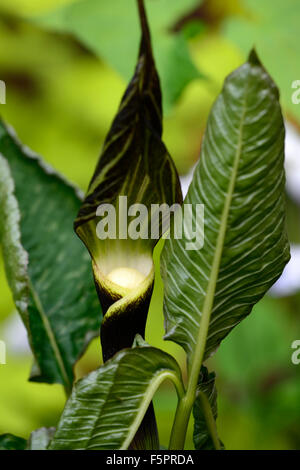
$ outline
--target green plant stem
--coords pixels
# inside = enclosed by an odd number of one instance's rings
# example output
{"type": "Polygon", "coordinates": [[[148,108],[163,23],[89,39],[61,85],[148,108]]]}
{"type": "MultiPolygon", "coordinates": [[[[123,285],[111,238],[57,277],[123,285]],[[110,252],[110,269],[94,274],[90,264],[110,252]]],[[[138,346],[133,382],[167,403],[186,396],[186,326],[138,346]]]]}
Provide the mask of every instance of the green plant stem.
{"type": "MultiPolygon", "coordinates": [[[[186,394],[182,400],[178,404],[172,429],[169,448],[173,450],[180,450],[184,448],[187,429],[193,405],[196,398],[196,394],[198,379],[205,351],[206,340],[209,326],[210,315],[213,299],[213,294],[211,293],[207,297],[208,300],[204,308],[204,313],[201,320],[198,339],[193,356],[193,360],[191,362],[191,366],[186,394]]],[[[208,292],[209,294],[210,287],[209,286],[208,292]]],[[[208,405],[210,407],[209,402],[208,405]]]]}
{"type": "MultiPolygon", "coordinates": [[[[208,287],[206,299],[204,304],[203,313],[200,324],[199,335],[191,362],[189,377],[186,394],[178,405],[172,429],[169,448],[173,450],[180,450],[184,448],[185,439],[188,425],[193,405],[195,401],[199,374],[201,366],[203,362],[208,331],[209,327],[211,311],[212,309],[220,256],[215,256],[212,272],[211,281],[208,287]]],[[[211,425],[209,421],[208,426],[209,430],[214,434],[213,442],[219,442],[216,432],[216,427],[211,425]]],[[[206,411],[205,418],[210,415],[213,420],[212,411],[211,411],[209,402],[205,403],[206,411]],[[206,412],[209,406],[210,413],[206,412]]],[[[218,237],[223,237],[222,230],[218,237]]],[[[220,448],[220,443],[219,445],[215,448],[220,448]]]]}
{"type": "MultiPolygon", "coordinates": [[[[237,147],[235,157],[232,175],[229,183],[228,192],[223,209],[219,232],[216,245],[216,249],[213,261],[212,268],[205,299],[201,318],[198,338],[193,355],[190,362],[190,367],[187,391],[182,403],[179,403],[177,409],[173,425],[170,443],[170,449],[183,449],[184,445],[187,428],[191,412],[196,396],[197,384],[201,366],[203,362],[210,320],[219,270],[227,227],[227,223],[238,170],[242,147],[242,131],[245,117],[246,107],[244,101],[243,112],[240,124],[239,138],[237,147]]],[[[211,431],[214,432],[211,426],[211,431]]]]}
{"type": "MultiPolygon", "coordinates": [[[[189,401],[186,394],[179,402],[177,408],[173,426],[171,436],[169,448],[171,450],[180,450],[184,448],[184,445],[189,421],[192,408],[194,403],[194,399],[190,400],[189,401]]],[[[198,397],[200,398],[203,411],[207,426],[213,442],[214,446],[216,450],[221,450],[221,447],[217,432],[216,424],[210,404],[205,393],[199,391],[198,397]]]]}
{"type": "Polygon", "coordinates": [[[178,403],[174,421],[173,424],[169,446],[169,450],[180,450],[184,448],[184,446],[188,425],[192,406],[187,401],[187,394],[178,403]]]}
{"type": "Polygon", "coordinates": [[[203,391],[199,392],[198,397],[200,398],[203,411],[207,426],[208,429],[212,439],[214,446],[216,450],[221,450],[221,446],[220,441],[218,437],[217,431],[216,422],[214,418],[211,406],[207,397],[203,391]]]}

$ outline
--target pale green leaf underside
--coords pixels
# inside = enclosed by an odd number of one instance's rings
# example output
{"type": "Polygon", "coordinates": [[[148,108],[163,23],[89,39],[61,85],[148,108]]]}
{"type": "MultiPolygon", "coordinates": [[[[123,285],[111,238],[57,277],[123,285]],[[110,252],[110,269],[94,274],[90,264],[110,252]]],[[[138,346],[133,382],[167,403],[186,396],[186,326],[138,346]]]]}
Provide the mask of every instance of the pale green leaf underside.
{"type": "Polygon", "coordinates": [[[167,240],[162,255],[162,273],[165,285],[164,311],[166,322],[166,337],[182,345],[190,359],[193,354],[207,358],[218,346],[222,340],[251,310],[254,304],[261,298],[280,275],[289,258],[289,248],[285,229],[284,172],[283,166],[284,154],[284,125],[278,98],[278,90],[258,60],[256,54],[252,52],[248,61],[227,78],[222,91],[215,103],[209,117],[200,157],[185,203],[205,204],[205,232],[203,249],[188,252],[185,248],[186,240],[167,240]]]}
{"type": "Polygon", "coordinates": [[[127,449],[137,430],[157,388],[165,379],[171,379],[177,388],[178,393],[182,394],[182,387],[180,370],[175,360],[167,354],[153,347],[144,346],[131,349],[123,350],[99,369],[91,373],[76,384],[64,410],[53,441],[50,446],[51,450],[76,449],[102,450],[107,449],[127,449]]]}
{"type": "Polygon", "coordinates": [[[27,330],[36,365],[32,380],[54,383],[61,383],[68,389],[72,387],[74,363],[83,352],[91,338],[98,334],[101,318],[101,311],[95,291],[88,254],[73,232],[73,220],[82,201],[75,188],[66,182],[39,158],[22,145],[8,128],[0,120],[0,158],[1,174],[0,179],[1,243],[8,278],[16,305],[21,314],[27,330]],[[30,260],[27,267],[27,255],[30,260]]]}
{"type": "Polygon", "coordinates": [[[28,441],[27,446],[27,450],[47,450],[48,447],[50,442],[53,437],[55,432],[55,427],[49,428],[42,427],[32,432],[28,441]]]}
{"type": "Polygon", "coordinates": [[[28,316],[27,312],[29,289],[29,281],[27,273],[28,259],[28,255],[21,242],[20,223],[20,213],[18,205],[14,192],[14,184],[8,163],[0,153],[0,212],[1,216],[0,221],[0,239],[1,243],[5,249],[4,258],[6,274],[10,285],[13,292],[13,296],[17,307],[22,317],[24,324],[28,326],[28,316]]]}

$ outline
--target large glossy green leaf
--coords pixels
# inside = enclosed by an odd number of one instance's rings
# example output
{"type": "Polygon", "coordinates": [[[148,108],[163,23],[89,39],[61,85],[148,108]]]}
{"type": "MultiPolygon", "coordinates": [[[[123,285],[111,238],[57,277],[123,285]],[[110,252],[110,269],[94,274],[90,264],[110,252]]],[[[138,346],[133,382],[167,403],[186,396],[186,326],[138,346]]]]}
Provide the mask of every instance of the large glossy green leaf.
{"type": "MultiPolygon", "coordinates": [[[[69,4],[36,20],[39,24],[63,32],[68,32],[73,34],[95,53],[105,60],[110,64],[128,80],[131,76],[134,65],[139,35],[137,20],[136,0],[116,0],[112,3],[107,1],[91,0],[85,0],[69,4]]],[[[192,80],[201,76],[190,58],[187,44],[183,36],[171,33],[171,29],[179,18],[199,4],[199,0],[158,0],[154,1],[146,1],[154,38],[154,48],[159,70],[162,80],[162,86],[164,94],[164,104],[169,107],[180,95],[185,86],[192,80]]]]}
{"type": "Polygon", "coordinates": [[[195,402],[193,407],[194,425],[194,429],[193,438],[196,451],[197,450],[213,450],[221,446],[221,442],[214,442],[217,438],[216,431],[212,429],[208,426],[215,427],[215,422],[217,418],[217,392],[215,384],[215,375],[213,372],[209,373],[206,367],[202,366],[200,375],[199,376],[195,402]]]}
{"type": "Polygon", "coordinates": [[[251,0],[243,0],[242,3],[248,14],[241,16],[235,16],[226,20],[224,27],[224,32],[226,37],[235,43],[238,48],[246,55],[249,49],[254,44],[259,54],[265,65],[278,85],[281,92],[282,100],[284,108],[293,116],[300,120],[300,108],[299,104],[293,103],[292,94],[297,91],[292,88],[292,83],[300,78],[300,64],[299,60],[300,50],[300,44],[298,40],[299,30],[300,4],[299,0],[275,0],[271,1],[251,0]]]}
{"type": "Polygon", "coordinates": [[[178,394],[182,394],[183,387],[179,367],[174,359],[169,355],[153,347],[142,346],[132,349],[123,350],[99,369],[91,373],[76,384],[63,412],[57,431],[50,446],[51,450],[76,449],[89,450],[118,449],[127,449],[139,426],[146,410],[160,384],[167,379],[171,379],[175,384],[178,394]]]}
{"type": "Polygon", "coordinates": [[[27,443],[27,441],[23,438],[15,436],[11,434],[4,434],[0,436],[0,450],[25,450],[27,443]]]}
{"type": "MultiPolygon", "coordinates": [[[[199,162],[185,200],[186,204],[205,204],[204,244],[201,250],[186,250],[187,235],[179,240],[167,240],[162,255],[162,273],[165,284],[164,310],[166,321],[166,337],[180,344],[187,351],[190,366],[212,354],[226,335],[245,317],[250,313],[253,306],[266,292],[278,278],[289,258],[289,248],[285,227],[284,168],[284,125],[280,107],[278,90],[258,59],[253,50],[247,62],[231,74],[226,80],[222,91],[215,103],[209,117],[199,162]]],[[[186,219],[187,231],[191,232],[191,222],[195,223],[195,209],[192,220],[186,219]]]]}
{"type": "Polygon", "coordinates": [[[1,223],[1,241],[8,278],[17,307],[21,314],[28,331],[30,343],[36,362],[31,380],[62,383],[69,390],[73,380],[73,366],[85,349],[90,339],[98,333],[101,317],[101,312],[95,292],[88,256],[72,229],[73,219],[81,203],[78,192],[38,158],[20,144],[10,130],[0,121],[1,184],[0,189],[1,223]],[[27,267],[27,255],[30,261],[27,267]]]}

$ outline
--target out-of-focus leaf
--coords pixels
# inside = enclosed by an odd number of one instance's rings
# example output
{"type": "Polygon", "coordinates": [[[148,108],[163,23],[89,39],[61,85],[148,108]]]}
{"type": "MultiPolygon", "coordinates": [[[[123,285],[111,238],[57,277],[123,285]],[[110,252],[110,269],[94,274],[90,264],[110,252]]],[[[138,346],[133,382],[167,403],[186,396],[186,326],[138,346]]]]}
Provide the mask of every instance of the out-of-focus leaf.
{"type": "MultiPolygon", "coordinates": [[[[0,366],[0,414],[1,418],[0,423],[0,435],[9,432],[18,436],[27,437],[33,430],[38,429],[43,426],[50,427],[55,425],[59,419],[66,400],[64,391],[60,384],[55,384],[51,386],[41,383],[31,382],[27,381],[32,359],[26,354],[15,356],[12,350],[7,342],[7,366],[0,366]]],[[[4,337],[1,331],[0,336],[4,337]]],[[[93,342],[97,343],[97,339],[93,342]]]]}
{"type": "MultiPolygon", "coordinates": [[[[72,33],[96,54],[113,66],[127,79],[131,76],[135,61],[136,45],[139,39],[139,31],[137,25],[137,17],[136,0],[114,0],[113,4],[107,1],[85,0],[68,5],[35,20],[39,24],[58,31],[72,33]]],[[[180,33],[176,34],[169,32],[180,17],[199,4],[199,0],[160,0],[158,1],[147,1],[147,9],[149,13],[150,23],[154,38],[154,49],[159,71],[162,81],[164,104],[169,108],[179,96],[186,85],[192,80],[201,76],[190,58],[187,44],[180,33]]]]}
{"type": "Polygon", "coordinates": [[[206,29],[205,23],[197,19],[196,20],[192,20],[183,25],[183,29],[182,29],[184,37],[187,39],[193,38],[198,36],[204,33],[206,29]]]}
{"type": "Polygon", "coordinates": [[[121,351],[103,366],[80,381],[76,383],[71,396],[66,405],[53,440],[50,446],[50,450],[77,449],[99,450],[108,449],[127,449],[139,426],[156,390],[165,379],[172,379],[180,395],[183,391],[180,370],[175,360],[167,354],[155,348],[146,346],[121,351]]]}
{"type": "Polygon", "coordinates": [[[8,165],[2,165],[7,175],[0,188],[1,200],[9,204],[1,216],[1,222],[12,224],[1,230],[3,236],[1,241],[10,284],[18,307],[28,331],[30,344],[35,358],[35,365],[31,380],[62,384],[69,390],[72,384],[74,364],[84,351],[88,343],[97,333],[99,328],[101,313],[95,292],[87,254],[72,231],[72,222],[81,202],[77,191],[27,149],[23,147],[2,122],[0,122],[0,152],[8,163],[13,182],[9,180],[8,165]],[[28,272],[25,271],[26,263],[24,249],[28,253],[29,259],[28,272]],[[29,298],[25,299],[26,288],[30,293],[29,298]],[[20,227],[18,227],[19,212],[21,216],[20,227]],[[17,249],[21,256],[16,259],[17,249]],[[12,195],[13,184],[16,189],[12,195]]]}
{"type": "Polygon", "coordinates": [[[55,428],[46,428],[44,427],[39,429],[32,432],[29,439],[27,446],[28,451],[29,450],[47,450],[47,448],[53,437],[55,432],[55,428]]]}
{"type": "Polygon", "coordinates": [[[214,360],[220,376],[228,383],[242,391],[248,391],[249,397],[254,400],[259,398],[260,388],[263,381],[272,381],[273,376],[275,381],[277,376],[292,376],[295,368],[291,361],[291,350],[290,346],[295,338],[300,337],[300,327],[289,323],[290,317],[289,309],[279,300],[266,296],[255,306],[251,315],[234,330],[228,339],[226,338],[217,352],[214,360]]]}
{"type": "Polygon", "coordinates": [[[197,450],[212,450],[216,448],[216,442],[215,444],[212,437],[217,433],[211,432],[208,426],[209,421],[211,426],[215,426],[215,422],[217,418],[217,392],[215,384],[215,375],[213,372],[209,373],[206,367],[202,366],[198,382],[196,399],[193,407],[194,425],[194,431],[193,436],[195,448],[197,450]],[[205,407],[205,401],[208,401],[209,407],[205,407]],[[210,416],[206,416],[211,413],[213,420],[210,420],[210,416]]]}
{"type": "Polygon", "coordinates": [[[296,0],[287,0],[283,1],[279,0],[268,1],[254,0],[243,0],[243,4],[248,13],[246,17],[233,17],[227,20],[224,27],[226,37],[233,41],[245,54],[254,45],[268,70],[277,83],[281,92],[282,99],[285,109],[300,121],[300,106],[292,103],[292,95],[296,90],[292,88],[292,82],[299,79],[300,73],[300,66],[299,57],[300,53],[299,32],[300,2],[296,0]]]}
{"type": "Polygon", "coordinates": [[[26,448],[27,442],[24,438],[18,437],[11,434],[4,434],[0,436],[0,450],[23,450],[26,448]]]}

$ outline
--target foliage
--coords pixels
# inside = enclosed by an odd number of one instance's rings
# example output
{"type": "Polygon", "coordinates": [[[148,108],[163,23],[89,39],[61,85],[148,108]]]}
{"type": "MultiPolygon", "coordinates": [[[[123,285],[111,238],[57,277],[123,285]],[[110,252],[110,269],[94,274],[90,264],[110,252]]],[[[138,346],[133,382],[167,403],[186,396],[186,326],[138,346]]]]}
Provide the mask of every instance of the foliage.
{"type": "Polygon", "coordinates": [[[179,396],[183,391],[180,370],[175,360],[170,356],[157,349],[146,346],[141,346],[127,350],[123,350],[101,368],[93,372],[76,384],[71,397],[66,406],[50,448],[55,450],[78,449],[94,450],[109,449],[127,449],[135,434],[146,410],[155,392],[161,383],[168,378],[175,382],[179,396]]]}
{"type": "MultiPolygon", "coordinates": [[[[135,333],[144,334],[154,275],[152,253],[155,242],[128,243],[118,240],[111,246],[89,236],[96,228],[96,207],[102,202],[115,202],[117,196],[130,194],[131,202],[181,202],[178,178],[170,156],[161,140],[162,124],[159,87],[150,45],[150,37],[141,1],[139,2],[142,30],[142,43],[136,72],[120,106],[83,204],[77,191],[21,145],[2,123],[0,130],[1,172],[0,205],[3,216],[1,235],[7,273],[16,304],[28,330],[32,351],[39,369],[33,380],[62,383],[69,395],[74,379],[73,366],[91,338],[97,333],[100,322],[100,308],[96,300],[88,258],[79,242],[71,234],[70,225],[80,207],[75,227],[91,254],[98,295],[105,315],[101,331],[102,347],[105,364],[74,385],[54,435],[54,429],[43,428],[33,432],[27,444],[28,449],[58,449],[152,448],[158,448],[155,420],[150,403],[158,387],[165,378],[171,378],[177,387],[178,404],[170,441],[170,449],[182,449],[192,408],[195,417],[194,440],[196,449],[223,448],[216,429],[217,412],[215,376],[202,365],[225,337],[251,310],[281,273],[289,257],[285,225],[283,150],[284,128],[276,88],[253,50],[245,64],[228,77],[209,117],[200,159],[184,204],[205,203],[205,245],[200,251],[187,251],[183,248],[189,237],[177,240],[173,233],[165,245],[162,256],[162,273],[165,289],[164,307],[167,338],[184,347],[188,360],[187,379],[185,385],[175,359],[137,337],[131,347],[135,333]],[[130,260],[131,265],[143,270],[143,260],[136,265],[137,254],[145,254],[151,266],[151,276],[131,291],[107,281],[113,252],[119,262],[130,260]],[[121,336],[108,334],[104,326],[112,320],[114,332],[122,332],[121,336]],[[151,190],[141,199],[145,178],[151,182],[151,190]],[[139,172],[135,172],[135,153],[142,163],[139,172]],[[157,179],[162,162],[169,169],[157,179]],[[132,144],[129,153],[123,138],[124,134],[132,144]],[[140,429],[148,431],[141,439],[140,429]],[[55,269],[50,261],[55,257],[55,269]],[[108,184],[114,191],[107,191],[108,184]]],[[[17,449],[24,441],[5,434],[2,445],[17,449]]],[[[195,221],[189,219],[188,232],[195,221]]],[[[64,10],[61,20],[69,19],[64,10]]]]}
{"type": "Polygon", "coordinates": [[[2,220],[2,239],[3,253],[9,280],[14,296],[15,303],[21,314],[27,330],[35,361],[30,380],[52,383],[61,383],[70,391],[73,380],[73,366],[85,349],[89,341],[98,334],[101,315],[90,272],[88,259],[85,252],[71,230],[73,220],[81,202],[78,191],[66,182],[36,156],[24,148],[1,121],[0,126],[0,152],[5,155],[5,160],[1,156],[2,173],[4,180],[1,189],[1,205],[4,216],[2,220]],[[90,317],[86,318],[86,308],[90,317]]]}

